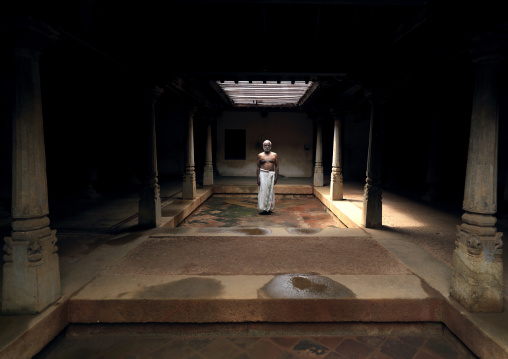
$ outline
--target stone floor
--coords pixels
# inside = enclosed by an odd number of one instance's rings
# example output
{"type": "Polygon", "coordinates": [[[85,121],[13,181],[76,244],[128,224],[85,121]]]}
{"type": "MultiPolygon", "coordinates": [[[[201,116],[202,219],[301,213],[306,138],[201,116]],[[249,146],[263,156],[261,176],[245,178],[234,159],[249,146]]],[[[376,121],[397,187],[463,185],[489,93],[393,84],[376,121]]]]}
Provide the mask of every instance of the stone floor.
{"type": "MultiPolygon", "coordinates": [[[[508,313],[466,313],[449,296],[450,269],[455,237],[455,225],[460,224],[461,207],[442,203],[428,204],[416,198],[385,191],[383,195],[383,229],[354,229],[364,234],[355,237],[379,248],[372,253],[353,250],[358,243],[348,244],[347,236],[337,235],[332,231],[352,231],[337,227],[315,228],[316,221],[308,228],[286,228],[288,217],[273,226],[264,226],[255,233],[236,231],[228,227],[187,226],[192,217],[179,228],[159,228],[145,232],[137,228],[137,193],[122,197],[106,193],[96,200],[50,200],[51,225],[57,232],[61,268],[62,300],[39,315],[14,317],[0,316],[0,357],[10,358],[31,357],[22,353],[35,353],[70,323],[80,323],[92,319],[93,311],[75,308],[91,304],[85,300],[125,299],[124,307],[119,300],[97,314],[99,319],[118,314],[124,319],[154,308],[167,308],[169,299],[173,306],[186,298],[195,304],[200,301],[187,297],[202,282],[193,280],[196,285],[175,293],[145,291],[141,298],[136,288],[148,285],[156,289],[161,284],[188,283],[187,275],[222,281],[226,292],[202,305],[207,309],[217,299],[253,301],[259,305],[259,288],[270,282],[276,272],[275,267],[261,266],[262,272],[254,272],[256,258],[269,259],[277,265],[277,256],[271,259],[263,253],[242,245],[242,238],[266,241],[274,237],[290,254],[293,244],[290,238],[309,242],[305,248],[294,247],[293,254],[278,259],[295,256],[284,272],[295,273],[297,264],[304,264],[296,286],[309,298],[323,288],[309,276],[347,284],[357,298],[343,307],[332,302],[335,298],[320,298],[319,318],[306,312],[306,303],[299,307],[298,300],[290,293],[289,302],[295,304],[288,317],[314,319],[326,329],[318,334],[275,332],[248,336],[258,338],[248,347],[257,348],[266,345],[277,348],[275,357],[384,358],[469,358],[454,344],[453,335],[444,337],[450,346],[437,343],[444,333],[413,332],[410,336],[421,338],[412,344],[402,340],[408,335],[376,334],[376,329],[361,333],[342,332],[337,335],[323,322],[333,320],[340,322],[346,314],[358,318],[382,300],[401,300],[400,305],[394,302],[387,313],[378,312],[385,322],[405,316],[404,322],[429,315],[414,309],[407,301],[445,300],[449,307],[439,317],[446,319],[450,329],[478,351],[486,358],[508,358],[508,313]],[[157,264],[179,260],[188,260],[198,254],[204,259],[195,268],[204,268],[208,259],[208,272],[174,272],[182,269],[182,264],[172,269],[157,264]],[[143,251],[148,244],[167,242],[168,250],[154,247],[144,268],[135,261],[127,261],[143,251]],[[305,256],[312,243],[332,258],[321,264],[319,254],[312,260],[305,256]],[[325,245],[332,237],[343,238],[343,252],[334,255],[333,248],[325,245]],[[311,341],[328,348],[319,354],[303,345],[297,346],[303,341],[311,341]],[[248,253],[239,253],[234,262],[227,263],[228,255],[236,243],[248,253]],[[191,247],[192,238],[213,237],[217,245],[210,249],[212,242],[204,241],[201,246],[191,247]],[[411,357],[389,349],[395,343],[411,347],[411,357]],[[377,344],[369,353],[360,351],[369,339],[358,339],[371,336],[377,344]],[[285,347],[272,339],[289,337],[293,342],[285,347]],[[359,352],[336,351],[358,344],[359,352]],[[173,250],[176,244],[182,245],[191,255],[173,250]],[[228,272],[222,272],[225,264],[238,263],[228,272]],[[378,264],[387,259],[396,261],[384,267],[378,264]],[[390,274],[386,271],[400,267],[403,272],[390,274]],[[317,267],[328,263],[336,263],[335,267],[317,267]],[[387,253],[384,258],[375,258],[376,253],[387,253]],[[212,253],[221,250],[224,244],[223,256],[212,253]],[[379,269],[375,274],[361,271],[379,269]],[[321,341],[333,337],[334,343],[321,341]],[[319,244],[319,236],[326,238],[319,244]],[[498,347],[494,353],[489,348],[498,347]]],[[[247,358],[255,356],[230,340],[242,336],[225,333],[212,339],[206,346],[216,345],[218,358],[231,343],[239,348],[236,356],[247,358]]],[[[162,207],[168,209],[180,196],[181,185],[179,181],[161,181],[162,207]]],[[[344,192],[346,201],[359,210],[362,205],[363,184],[346,182],[344,192]]],[[[188,348],[180,335],[163,339],[154,345],[161,349],[178,342],[197,358],[205,357],[200,348],[188,348]]],[[[66,337],[76,342],[100,344],[101,340],[72,330],[66,337]]],[[[269,315],[285,319],[288,313],[276,306],[269,314],[261,307],[252,309],[252,315],[269,315]]],[[[252,178],[218,178],[216,183],[251,185],[252,178]]],[[[279,185],[297,185],[310,183],[310,179],[281,178],[279,185]]],[[[107,335],[105,342],[127,348],[126,339],[107,335]]],[[[505,268],[504,280],[505,298],[508,298],[508,265],[504,254],[505,268]]],[[[9,223],[6,218],[0,218],[0,233],[7,236],[9,223]]],[[[164,321],[168,313],[152,312],[151,321],[164,321]]],[[[174,315],[188,316],[193,312],[180,311],[177,305],[174,315]]],[[[190,333],[187,338],[202,338],[203,334],[190,333]]],[[[227,220],[216,215],[217,224],[225,224],[227,220]]],[[[497,228],[508,231],[503,221],[497,228]]],[[[222,314],[228,317],[233,309],[229,308],[222,314]]],[[[110,353],[105,349],[98,357],[110,353]]],[[[130,357],[124,352],[119,357],[130,357]]],[[[296,225],[305,226],[305,220],[296,225]]],[[[144,320],[141,313],[137,321],[144,320]]],[[[79,353],[88,353],[82,348],[79,353]]]]}
{"type": "Polygon", "coordinates": [[[267,218],[257,207],[257,196],[236,195],[232,196],[215,195],[204,203],[179,226],[182,227],[261,227],[265,226],[274,227],[318,228],[335,227],[347,227],[332,214],[327,213],[326,209],[320,201],[312,195],[296,196],[291,196],[276,195],[276,209],[267,218]]]}
{"type": "MultiPolygon", "coordinates": [[[[84,328],[70,328],[40,353],[34,359],[50,359],[79,358],[96,359],[103,358],[114,359],[127,358],[138,359],[161,358],[196,359],[280,359],[303,358],[342,359],[365,359],[472,359],[477,357],[472,353],[445,328],[437,325],[420,325],[397,334],[392,333],[402,330],[383,330],[382,326],[378,326],[379,335],[321,335],[317,333],[293,334],[277,332],[270,336],[265,334],[254,333],[250,335],[234,334],[201,333],[192,335],[181,333],[171,335],[160,333],[147,334],[147,330],[138,330],[144,334],[132,333],[135,328],[128,330],[123,328],[100,332],[95,329],[91,332],[84,328]]],[[[279,329],[276,324],[272,327],[279,329]]]]}

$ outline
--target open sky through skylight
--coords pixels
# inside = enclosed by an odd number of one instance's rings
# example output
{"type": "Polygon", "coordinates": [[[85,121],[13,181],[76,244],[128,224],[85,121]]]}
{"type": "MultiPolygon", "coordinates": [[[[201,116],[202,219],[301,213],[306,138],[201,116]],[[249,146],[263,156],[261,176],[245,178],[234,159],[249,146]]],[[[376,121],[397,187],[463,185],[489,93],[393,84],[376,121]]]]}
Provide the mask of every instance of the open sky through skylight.
{"type": "Polygon", "coordinates": [[[223,82],[217,81],[217,83],[226,94],[235,106],[249,107],[264,106],[296,106],[302,97],[311,86],[313,82],[297,81],[280,81],[279,83],[276,81],[238,81],[237,83],[233,81],[225,81],[223,82]]]}

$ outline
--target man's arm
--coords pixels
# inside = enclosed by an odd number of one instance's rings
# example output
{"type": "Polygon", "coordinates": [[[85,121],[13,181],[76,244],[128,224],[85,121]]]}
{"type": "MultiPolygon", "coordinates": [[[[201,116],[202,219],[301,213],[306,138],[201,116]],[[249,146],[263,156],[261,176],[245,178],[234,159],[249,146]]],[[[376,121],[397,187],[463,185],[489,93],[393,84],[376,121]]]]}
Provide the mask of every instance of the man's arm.
{"type": "Polygon", "coordinates": [[[279,169],[278,156],[275,156],[275,177],[274,184],[276,184],[278,179],[279,173],[279,169]]]}
{"type": "Polygon", "coordinates": [[[260,174],[261,160],[260,155],[258,155],[257,160],[257,184],[259,187],[260,183],[260,174]]]}

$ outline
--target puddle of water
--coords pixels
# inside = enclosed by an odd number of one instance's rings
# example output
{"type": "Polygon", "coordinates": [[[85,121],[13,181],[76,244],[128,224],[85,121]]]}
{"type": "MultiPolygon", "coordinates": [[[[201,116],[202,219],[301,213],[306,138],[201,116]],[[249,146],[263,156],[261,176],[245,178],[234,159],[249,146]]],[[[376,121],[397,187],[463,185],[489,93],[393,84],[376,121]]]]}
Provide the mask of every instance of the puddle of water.
{"type": "Polygon", "coordinates": [[[309,292],[320,293],[324,293],[328,288],[326,285],[313,282],[309,279],[304,277],[296,276],[298,277],[293,277],[291,280],[293,285],[296,289],[303,290],[308,290],[309,292]]]}
{"type": "Polygon", "coordinates": [[[335,299],[342,298],[355,298],[356,296],[350,289],[340,283],[333,280],[327,277],[318,275],[292,274],[276,275],[270,282],[258,290],[258,298],[322,298],[320,299],[331,298],[335,299]]]}

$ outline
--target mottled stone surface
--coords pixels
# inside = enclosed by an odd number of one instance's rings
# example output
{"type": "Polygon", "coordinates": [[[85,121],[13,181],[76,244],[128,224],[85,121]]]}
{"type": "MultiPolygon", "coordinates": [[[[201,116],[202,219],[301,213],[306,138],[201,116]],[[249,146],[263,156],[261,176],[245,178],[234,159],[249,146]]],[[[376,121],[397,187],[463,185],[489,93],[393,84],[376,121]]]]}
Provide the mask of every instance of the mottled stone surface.
{"type": "Polygon", "coordinates": [[[192,274],[196,275],[219,274],[274,274],[297,273],[356,274],[407,274],[411,273],[404,265],[375,241],[369,238],[347,237],[341,238],[313,236],[309,237],[240,236],[222,237],[201,235],[201,236],[150,238],[139,246],[115,266],[115,273],[120,274],[134,273],[147,274],[192,274]]]}
{"type": "MultiPolygon", "coordinates": [[[[375,334],[349,332],[343,330],[343,334],[324,334],[320,331],[313,331],[314,325],[302,326],[303,331],[292,331],[291,326],[272,325],[272,332],[266,325],[261,332],[256,325],[251,324],[247,326],[241,325],[235,332],[231,325],[213,326],[206,332],[207,327],[198,331],[191,327],[167,326],[150,331],[150,327],[123,326],[109,329],[103,326],[72,326],[53,343],[40,353],[37,359],[73,357],[79,354],[89,358],[118,357],[132,357],[141,358],[162,357],[187,359],[196,358],[223,358],[248,359],[271,358],[318,358],[333,359],[356,358],[399,359],[415,358],[420,359],[460,358],[469,359],[477,358],[463,344],[453,339],[451,333],[445,328],[438,328],[439,325],[429,324],[429,329],[422,325],[419,332],[411,329],[412,324],[398,325],[398,330],[386,331],[381,325],[371,324],[370,331],[375,334]]],[[[333,331],[333,326],[326,326],[327,329],[333,331]]],[[[334,326],[340,331],[341,325],[334,326]]]]}
{"type": "Polygon", "coordinates": [[[257,198],[253,198],[240,196],[225,196],[215,195],[204,203],[181,224],[180,227],[282,227],[316,228],[337,227],[342,228],[346,227],[332,215],[328,214],[320,201],[313,196],[303,196],[294,198],[282,196],[276,196],[276,202],[274,211],[269,215],[260,215],[260,211],[257,207],[257,198]]]}

